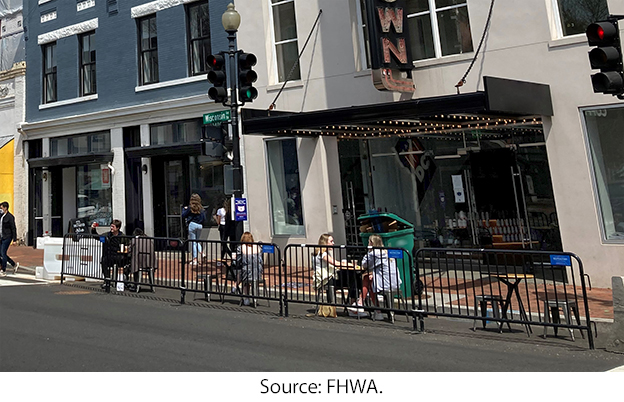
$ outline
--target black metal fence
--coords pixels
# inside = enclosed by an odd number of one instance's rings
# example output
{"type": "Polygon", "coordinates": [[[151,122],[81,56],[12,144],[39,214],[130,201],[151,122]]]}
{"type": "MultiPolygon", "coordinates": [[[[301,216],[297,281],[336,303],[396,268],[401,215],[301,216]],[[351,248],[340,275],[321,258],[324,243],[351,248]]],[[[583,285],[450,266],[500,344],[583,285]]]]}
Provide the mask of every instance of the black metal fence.
{"type": "Polygon", "coordinates": [[[284,252],[284,301],[287,316],[289,303],[303,303],[317,306],[317,313],[321,305],[346,310],[348,315],[360,318],[368,316],[374,319],[380,319],[383,311],[393,322],[395,313],[410,315],[415,303],[411,286],[413,281],[412,258],[406,250],[380,247],[343,246],[321,245],[288,245],[284,252]]]}
{"type": "Polygon", "coordinates": [[[511,329],[510,323],[522,324],[529,336],[532,332],[532,324],[543,327],[543,336],[547,335],[548,328],[552,328],[556,334],[561,327],[567,329],[574,340],[574,329],[580,330],[583,337],[587,334],[588,342],[593,350],[593,339],[587,294],[586,279],[581,259],[572,253],[516,250],[424,248],[417,251],[415,257],[416,282],[422,290],[418,296],[418,309],[422,314],[472,319],[474,330],[479,321],[484,328],[489,321],[494,322],[500,332],[505,325],[511,329]]]}
{"type": "Polygon", "coordinates": [[[361,318],[383,319],[386,315],[392,322],[397,314],[412,317],[414,330],[423,330],[425,316],[443,316],[473,320],[473,330],[478,326],[511,330],[511,324],[520,324],[529,336],[535,326],[542,327],[544,336],[550,331],[568,330],[573,340],[575,329],[588,339],[590,349],[594,347],[587,293],[587,278],[580,258],[571,253],[515,250],[424,248],[417,251],[414,258],[402,248],[320,245],[288,245],[283,252],[274,244],[162,238],[121,236],[110,237],[84,234],[69,234],[64,237],[61,276],[61,282],[67,275],[102,280],[107,293],[112,289],[141,291],[165,288],[180,290],[180,302],[184,303],[188,292],[201,295],[207,302],[216,298],[223,303],[227,297],[238,299],[240,304],[277,303],[280,315],[288,316],[290,303],[314,305],[317,313],[341,314],[361,318]]]}

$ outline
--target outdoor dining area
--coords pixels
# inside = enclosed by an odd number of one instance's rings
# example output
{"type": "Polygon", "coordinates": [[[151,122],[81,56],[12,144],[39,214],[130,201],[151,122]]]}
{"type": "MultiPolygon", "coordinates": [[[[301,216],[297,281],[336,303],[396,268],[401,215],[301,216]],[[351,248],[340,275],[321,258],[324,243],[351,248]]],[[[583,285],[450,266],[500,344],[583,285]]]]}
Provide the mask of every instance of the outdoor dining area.
{"type": "Polygon", "coordinates": [[[201,300],[210,303],[232,304],[253,308],[261,304],[287,317],[294,305],[306,306],[309,316],[366,318],[393,323],[396,317],[405,316],[413,325],[413,330],[420,330],[426,317],[448,317],[465,319],[471,323],[473,331],[486,331],[495,333],[523,331],[529,337],[535,332],[544,337],[565,337],[573,341],[580,337],[592,343],[591,322],[586,293],[591,290],[590,278],[582,272],[582,262],[574,254],[519,250],[421,249],[411,253],[403,249],[379,247],[292,244],[282,249],[275,244],[234,242],[228,245],[229,253],[222,254],[223,245],[220,241],[147,238],[153,243],[153,265],[133,269],[132,247],[118,251],[127,255],[108,278],[101,271],[102,245],[98,239],[80,239],[65,238],[62,275],[102,280],[106,291],[158,292],[160,288],[180,291],[180,303],[201,300]],[[193,241],[202,248],[195,263],[192,258],[193,241]],[[374,267],[383,265],[382,260],[388,269],[377,272],[374,267]],[[244,250],[255,252],[257,258],[253,259],[244,250]]]}

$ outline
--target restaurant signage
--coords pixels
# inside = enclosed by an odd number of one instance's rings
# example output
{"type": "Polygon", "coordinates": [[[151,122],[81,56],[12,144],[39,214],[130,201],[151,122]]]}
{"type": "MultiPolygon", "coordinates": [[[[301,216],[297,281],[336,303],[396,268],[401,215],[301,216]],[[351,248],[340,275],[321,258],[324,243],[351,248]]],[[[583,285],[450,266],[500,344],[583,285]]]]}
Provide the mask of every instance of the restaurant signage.
{"type": "Polygon", "coordinates": [[[412,62],[407,20],[406,0],[366,0],[366,7],[367,27],[370,40],[369,41],[373,79],[375,87],[380,90],[387,90],[401,92],[414,92],[414,86],[411,78],[412,62]]]}

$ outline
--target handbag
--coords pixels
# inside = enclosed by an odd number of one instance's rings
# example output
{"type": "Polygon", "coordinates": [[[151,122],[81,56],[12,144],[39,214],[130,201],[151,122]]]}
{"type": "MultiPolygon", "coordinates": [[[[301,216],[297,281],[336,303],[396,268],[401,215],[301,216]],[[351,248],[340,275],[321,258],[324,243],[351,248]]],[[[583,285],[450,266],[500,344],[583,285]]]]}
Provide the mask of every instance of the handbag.
{"type": "Polygon", "coordinates": [[[335,306],[327,305],[319,305],[317,313],[318,316],[325,317],[329,317],[333,318],[337,317],[336,307],[335,306]]]}

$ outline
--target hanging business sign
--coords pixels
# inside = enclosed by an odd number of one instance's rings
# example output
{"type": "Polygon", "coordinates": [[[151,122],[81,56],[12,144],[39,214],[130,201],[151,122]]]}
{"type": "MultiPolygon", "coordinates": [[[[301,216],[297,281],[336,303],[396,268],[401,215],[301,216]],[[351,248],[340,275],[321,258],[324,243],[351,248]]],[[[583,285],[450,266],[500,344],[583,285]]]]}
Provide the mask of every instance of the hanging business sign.
{"type": "Polygon", "coordinates": [[[414,86],[411,76],[412,64],[410,40],[408,30],[406,0],[366,0],[366,8],[367,26],[371,59],[371,66],[374,84],[377,89],[401,92],[414,92],[414,86]]]}

